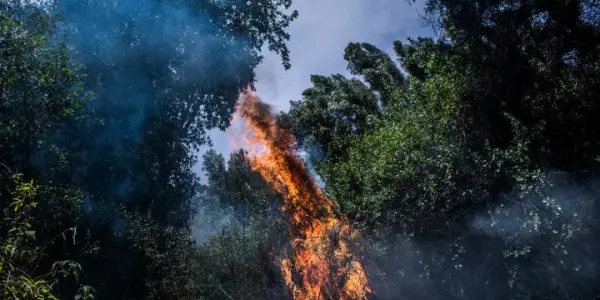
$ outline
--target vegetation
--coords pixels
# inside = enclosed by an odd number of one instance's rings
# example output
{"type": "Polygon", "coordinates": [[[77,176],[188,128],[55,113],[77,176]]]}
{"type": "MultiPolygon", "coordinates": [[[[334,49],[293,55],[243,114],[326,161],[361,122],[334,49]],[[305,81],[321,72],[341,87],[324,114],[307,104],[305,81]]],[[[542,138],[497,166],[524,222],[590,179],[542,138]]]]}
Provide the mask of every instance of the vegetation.
{"type": "MultiPolygon", "coordinates": [[[[245,151],[236,151],[227,158],[211,150],[203,155],[204,184],[192,170],[199,147],[210,143],[207,130],[227,127],[240,89],[253,81],[263,45],[281,56],[283,67],[290,67],[286,29],[298,13],[284,13],[291,4],[288,0],[255,1],[59,0],[47,3],[14,0],[0,2],[0,236],[0,284],[2,299],[281,299],[289,296],[277,263],[289,251],[290,239],[280,197],[250,166],[245,151]]],[[[361,256],[377,299],[465,299],[597,299],[600,261],[598,187],[600,144],[600,4],[594,0],[426,0],[427,19],[438,35],[394,42],[394,57],[372,45],[358,42],[349,44],[343,53],[353,77],[312,75],[312,86],[278,118],[279,125],[296,135],[296,145],[324,181],[324,191],[361,234],[366,248],[361,256]]]]}
{"type": "Polygon", "coordinates": [[[0,5],[0,162],[4,166],[0,207],[4,212],[1,226],[2,264],[2,299],[201,299],[205,294],[197,246],[190,237],[190,229],[195,213],[193,198],[199,188],[197,176],[191,171],[196,159],[192,150],[208,141],[206,130],[227,126],[239,88],[254,79],[254,69],[261,59],[260,51],[265,42],[275,52],[281,55],[284,66],[289,67],[285,29],[297,13],[285,14],[279,10],[290,5],[289,1],[252,1],[241,6],[237,1],[146,1],[62,0],[53,2],[3,1],[0,5]]]}
{"type": "Polygon", "coordinates": [[[384,52],[369,44],[352,42],[344,51],[349,70],[358,78],[312,76],[312,87],[305,91],[301,101],[293,102],[291,110],[279,117],[280,123],[296,134],[299,148],[307,149],[313,163],[326,184],[327,192],[362,230],[373,246],[370,256],[371,276],[379,297],[421,299],[592,299],[600,293],[593,283],[599,278],[595,270],[598,228],[595,179],[598,169],[599,142],[595,117],[598,113],[598,92],[600,37],[596,2],[590,1],[457,1],[431,0],[427,3],[428,20],[440,33],[438,37],[410,39],[407,43],[393,42],[399,66],[384,52]]]}

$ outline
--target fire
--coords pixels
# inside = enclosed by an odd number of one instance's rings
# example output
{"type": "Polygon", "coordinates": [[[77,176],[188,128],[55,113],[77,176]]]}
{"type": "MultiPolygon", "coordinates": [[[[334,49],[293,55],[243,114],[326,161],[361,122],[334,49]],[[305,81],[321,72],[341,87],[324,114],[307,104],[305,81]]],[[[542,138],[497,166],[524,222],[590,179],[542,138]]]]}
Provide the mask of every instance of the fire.
{"type": "Polygon", "coordinates": [[[246,133],[243,138],[244,147],[249,150],[251,167],[273,186],[278,193],[284,197],[284,204],[282,209],[290,214],[290,232],[293,239],[291,258],[281,259],[281,270],[292,297],[299,300],[336,299],[366,299],[372,292],[364,268],[352,251],[352,241],[356,239],[358,234],[343,218],[336,217],[332,202],[324,196],[293,149],[294,136],[278,127],[268,105],[263,104],[253,92],[247,91],[241,95],[236,110],[243,119],[246,133]]]}

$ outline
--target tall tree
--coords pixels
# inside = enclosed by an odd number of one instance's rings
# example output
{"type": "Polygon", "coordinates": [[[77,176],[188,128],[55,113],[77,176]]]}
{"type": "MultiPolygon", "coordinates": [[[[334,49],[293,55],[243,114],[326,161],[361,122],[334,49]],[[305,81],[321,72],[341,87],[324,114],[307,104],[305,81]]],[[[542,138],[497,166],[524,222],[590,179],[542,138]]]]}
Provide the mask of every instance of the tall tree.
{"type": "Polygon", "coordinates": [[[579,169],[588,167],[599,150],[596,128],[600,128],[597,124],[592,125],[586,116],[597,113],[599,108],[597,101],[598,47],[600,43],[599,25],[585,21],[594,10],[594,1],[560,1],[526,0],[496,1],[435,1],[427,1],[430,11],[438,15],[446,37],[452,41],[458,54],[462,57],[465,69],[471,74],[472,85],[462,99],[478,117],[480,125],[487,127],[490,141],[500,146],[510,141],[512,135],[503,114],[510,113],[529,128],[543,127],[541,136],[532,140],[530,157],[540,164],[568,169],[579,169]]]}
{"type": "MultiPolygon", "coordinates": [[[[372,253],[367,261],[378,271],[370,273],[377,295],[388,300],[402,293],[409,298],[448,299],[480,298],[491,299],[572,298],[594,298],[599,290],[589,285],[597,278],[592,268],[577,269],[577,265],[592,266],[596,261],[598,222],[591,220],[600,209],[591,196],[595,190],[588,177],[597,169],[598,141],[596,137],[597,83],[598,28],[590,17],[594,7],[591,1],[427,1],[431,17],[439,17],[441,37],[410,39],[407,43],[395,42],[394,49],[404,73],[372,45],[351,43],[344,54],[350,70],[366,82],[361,100],[376,107],[365,130],[353,130],[361,124],[336,112],[334,103],[362,103],[345,92],[345,85],[332,85],[317,103],[310,93],[324,85],[316,81],[279,121],[297,136],[300,147],[321,150],[315,164],[325,182],[327,192],[372,242],[372,253]],[[565,171],[579,170],[576,176],[558,176],[547,168],[565,171]],[[349,134],[334,134],[341,127],[349,134]]],[[[334,78],[312,76],[326,83],[334,78]]]]}
{"type": "Polygon", "coordinates": [[[4,213],[0,228],[2,247],[3,296],[7,297],[17,295],[24,298],[39,297],[50,299],[54,295],[73,296],[78,289],[78,283],[58,282],[55,277],[61,274],[61,267],[70,267],[78,273],[81,266],[66,261],[79,258],[72,252],[86,244],[86,230],[80,231],[76,239],[76,227],[81,221],[81,196],[75,189],[52,181],[52,173],[60,173],[68,169],[68,162],[71,155],[60,142],[65,133],[61,124],[77,124],[81,118],[88,95],[83,89],[81,68],[72,62],[67,48],[63,43],[51,43],[53,16],[35,6],[23,5],[11,2],[3,2],[0,6],[0,134],[0,164],[2,171],[0,206],[4,213]],[[53,172],[45,173],[40,170],[51,166],[53,172]],[[14,180],[7,180],[10,173],[15,174],[14,180]],[[72,232],[72,237],[66,238],[72,232]]]}
{"type": "Polygon", "coordinates": [[[254,69],[261,60],[260,50],[267,44],[271,50],[281,55],[284,66],[289,68],[289,57],[285,43],[289,37],[284,30],[296,16],[296,12],[285,13],[291,1],[111,1],[98,0],[34,2],[11,1],[2,4],[2,44],[2,109],[0,115],[2,129],[2,162],[19,172],[41,179],[42,185],[59,194],[76,189],[80,196],[69,205],[55,206],[51,200],[40,205],[48,209],[39,211],[40,234],[49,235],[60,224],[77,225],[86,245],[51,245],[41,264],[51,264],[56,257],[73,254],[84,265],[94,266],[82,274],[82,279],[93,284],[97,289],[99,298],[191,298],[196,284],[184,279],[191,270],[184,268],[192,250],[189,230],[194,213],[192,199],[199,184],[192,168],[196,160],[191,150],[207,142],[206,130],[226,127],[240,88],[254,80],[254,69]],[[74,65],[73,61],[82,62],[86,76],[74,65]],[[95,94],[89,103],[85,89],[95,94]],[[45,226],[53,217],[56,226],[45,226]],[[18,21],[26,23],[26,28],[17,26],[18,21]]]}

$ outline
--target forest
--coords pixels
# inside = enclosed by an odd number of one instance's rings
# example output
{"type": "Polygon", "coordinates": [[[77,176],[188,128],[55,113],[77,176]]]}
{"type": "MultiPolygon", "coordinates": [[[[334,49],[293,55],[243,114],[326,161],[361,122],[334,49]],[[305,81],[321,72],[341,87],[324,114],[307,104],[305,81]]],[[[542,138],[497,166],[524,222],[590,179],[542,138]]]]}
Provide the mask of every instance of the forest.
{"type": "Polygon", "coordinates": [[[600,0],[424,0],[424,20],[437,34],[389,42],[394,54],[362,41],[351,42],[341,53],[352,76],[319,74],[310,76],[311,86],[282,113],[259,101],[260,91],[255,91],[256,71],[267,50],[279,56],[283,68],[291,68],[288,26],[303,15],[290,8],[292,0],[0,0],[0,283],[0,299],[180,299],[184,300],[283,299],[305,300],[338,299],[600,299],[600,145],[600,0]],[[267,147],[258,153],[244,146],[227,156],[214,150],[199,153],[212,143],[208,131],[229,128],[238,117],[256,134],[244,143],[267,147]],[[193,171],[201,161],[203,175],[193,171]],[[198,223],[209,229],[197,234],[198,223]]]}

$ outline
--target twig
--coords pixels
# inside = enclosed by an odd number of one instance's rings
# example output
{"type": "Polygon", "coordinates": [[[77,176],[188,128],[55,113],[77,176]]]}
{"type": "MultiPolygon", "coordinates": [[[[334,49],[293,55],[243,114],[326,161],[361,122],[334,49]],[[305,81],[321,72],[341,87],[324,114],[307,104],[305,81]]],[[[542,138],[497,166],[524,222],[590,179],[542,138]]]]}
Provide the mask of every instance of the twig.
{"type": "Polygon", "coordinates": [[[234,300],[234,298],[230,296],[227,292],[223,290],[221,286],[219,285],[218,287],[229,299],[234,300]]]}

